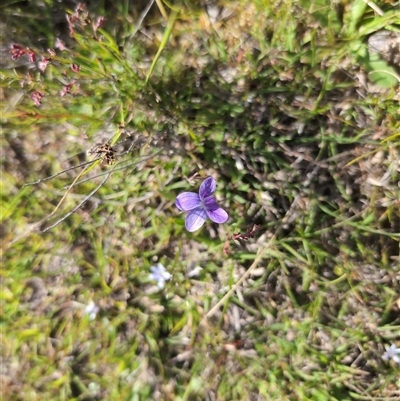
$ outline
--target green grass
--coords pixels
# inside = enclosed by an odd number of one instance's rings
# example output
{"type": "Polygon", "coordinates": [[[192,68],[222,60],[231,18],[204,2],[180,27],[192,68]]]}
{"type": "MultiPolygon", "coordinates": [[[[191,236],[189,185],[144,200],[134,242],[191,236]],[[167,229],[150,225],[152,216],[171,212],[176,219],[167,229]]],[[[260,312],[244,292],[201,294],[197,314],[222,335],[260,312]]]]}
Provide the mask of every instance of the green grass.
{"type": "Polygon", "coordinates": [[[72,38],[59,2],[2,5],[7,30],[2,30],[2,43],[29,46],[40,61],[59,35],[66,44],[43,73],[22,58],[16,64],[7,53],[1,65],[3,135],[1,240],[2,245],[1,390],[5,400],[353,400],[396,399],[400,390],[399,365],[381,359],[386,345],[400,344],[399,296],[400,292],[399,87],[396,67],[368,51],[367,37],[383,28],[396,32],[400,31],[399,2],[375,2],[385,12],[382,17],[363,1],[284,1],[280,3],[265,1],[219,2],[222,12],[214,19],[215,10],[199,2],[164,3],[162,12],[158,1],[146,12],[147,2],[98,2],[75,25],[72,38]],[[231,216],[225,225],[208,223],[195,233],[185,231],[184,218],[173,204],[178,193],[196,190],[207,175],[217,179],[217,199],[231,216]],[[150,268],[160,261],[173,276],[161,292],[148,277],[150,268]],[[115,148],[114,161],[107,165],[95,146],[108,141],[115,148]],[[232,235],[248,231],[255,223],[261,227],[254,239],[233,241],[232,235]],[[90,320],[83,309],[92,299],[100,309],[95,320],[90,320]],[[106,23],[95,33],[87,18],[95,20],[105,14],[106,23]],[[35,106],[29,95],[35,90],[46,93],[40,106],[35,106]],[[71,93],[61,97],[60,90],[72,82],[71,93]],[[71,70],[72,63],[79,65],[79,73],[71,70]]]}

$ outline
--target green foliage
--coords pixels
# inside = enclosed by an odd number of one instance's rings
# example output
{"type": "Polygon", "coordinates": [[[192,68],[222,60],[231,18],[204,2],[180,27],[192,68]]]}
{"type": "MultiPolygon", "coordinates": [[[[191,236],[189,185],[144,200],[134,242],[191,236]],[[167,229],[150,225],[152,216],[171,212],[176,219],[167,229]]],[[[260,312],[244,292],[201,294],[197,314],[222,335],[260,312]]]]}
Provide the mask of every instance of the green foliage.
{"type": "Polygon", "coordinates": [[[398,365],[381,360],[385,345],[399,342],[400,330],[398,315],[400,218],[399,165],[398,71],[367,49],[367,36],[384,28],[395,31],[399,26],[398,13],[389,2],[376,2],[385,15],[376,14],[365,1],[281,1],[221,2],[221,9],[198,2],[163,3],[96,2],[78,14],[54,1],[2,5],[9,29],[4,41],[30,47],[38,56],[53,58],[44,72],[28,62],[1,64],[4,150],[1,199],[2,277],[2,395],[8,400],[250,400],[345,400],[392,397],[399,390],[398,365]],[[194,174],[216,178],[218,202],[231,214],[227,225],[206,224],[200,232],[188,233],[174,203],[177,193],[197,190],[201,182],[194,174]],[[150,267],[160,261],[173,276],[161,292],[148,277],[150,267]],[[92,321],[84,308],[93,300],[100,310],[92,321]],[[65,41],[66,49],[49,52],[57,35],[65,41]],[[77,16],[72,37],[63,13],[77,16]],[[38,107],[30,96],[35,90],[46,94],[38,107]],[[257,224],[255,237],[234,241],[235,235],[251,232],[257,224]],[[107,15],[103,27],[95,28],[99,9],[107,15]],[[374,82],[390,90],[371,91],[374,82]],[[368,72],[365,82],[359,79],[364,69],[368,72]],[[69,84],[71,93],[60,94],[69,84]]]}

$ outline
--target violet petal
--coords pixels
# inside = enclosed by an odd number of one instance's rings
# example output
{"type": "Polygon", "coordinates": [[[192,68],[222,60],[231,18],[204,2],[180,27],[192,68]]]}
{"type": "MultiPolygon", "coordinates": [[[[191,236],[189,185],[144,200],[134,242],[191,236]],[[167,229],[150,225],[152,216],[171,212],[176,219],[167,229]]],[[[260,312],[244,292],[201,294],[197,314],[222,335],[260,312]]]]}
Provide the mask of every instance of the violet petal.
{"type": "Polygon", "coordinates": [[[202,183],[199,190],[200,199],[204,200],[203,199],[211,195],[215,192],[216,188],[216,181],[211,177],[207,177],[202,183]]]}
{"type": "Polygon", "coordinates": [[[187,215],[185,221],[185,225],[186,229],[190,232],[193,232],[199,229],[204,223],[207,217],[207,213],[201,208],[196,208],[198,209],[191,210],[187,215]]]}
{"type": "Polygon", "coordinates": [[[210,196],[203,199],[203,204],[206,210],[211,211],[215,210],[219,208],[219,206],[214,196],[210,196]]]}
{"type": "Polygon", "coordinates": [[[215,210],[207,210],[207,212],[206,212],[208,216],[213,222],[221,224],[226,222],[228,220],[229,216],[227,212],[223,209],[221,208],[219,208],[215,210]]]}
{"type": "Polygon", "coordinates": [[[189,192],[183,192],[177,196],[176,201],[175,203],[178,209],[182,211],[189,211],[194,209],[200,206],[201,204],[200,198],[198,194],[197,193],[189,192]]]}

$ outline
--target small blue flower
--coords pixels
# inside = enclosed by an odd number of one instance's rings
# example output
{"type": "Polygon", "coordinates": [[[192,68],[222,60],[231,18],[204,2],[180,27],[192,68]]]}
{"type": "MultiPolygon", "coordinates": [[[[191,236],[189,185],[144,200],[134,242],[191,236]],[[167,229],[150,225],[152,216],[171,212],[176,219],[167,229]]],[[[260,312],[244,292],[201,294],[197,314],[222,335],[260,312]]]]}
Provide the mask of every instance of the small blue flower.
{"type": "Polygon", "coordinates": [[[176,201],[176,205],[179,210],[188,212],[186,216],[185,223],[186,228],[189,232],[193,232],[201,228],[208,216],[213,222],[221,224],[226,222],[229,217],[228,213],[223,209],[219,207],[215,198],[212,194],[216,191],[216,182],[212,177],[208,177],[202,183],[199,190],[199,194],[192,192],[184,192],[177,196],[176,201]]]}
{"type": "Polygon", "coordinates": [[[157,266],[151,266],[150,269],[151,273],[149,275],[149,279],[157,281],[157,285],[159,289],[163,289],[166,281],[170,279],[171,278],[171,274],[166,271],[164,266],[160,263],[158,263],[157,266]]]}
{"type": "Polygon", "coordinates": [[[392,360],[396,363],[400,363],[400,357],[399,359],[400,352],[400,348],[397,348],[395,344],[392,344],[390,347],[386,346],[385,347],[386,351],[383,355],[382,358],[385,360],[394,359],[392,360]]]}
{"type": "Polygon", "coordinates": [[[86,305],[84,309],[84,313],[89,317],[89,320],[93,320],[95,319],[97,314],[99,311],[99,307],[92,301],[90,301],[88,305],[86,305]]]}

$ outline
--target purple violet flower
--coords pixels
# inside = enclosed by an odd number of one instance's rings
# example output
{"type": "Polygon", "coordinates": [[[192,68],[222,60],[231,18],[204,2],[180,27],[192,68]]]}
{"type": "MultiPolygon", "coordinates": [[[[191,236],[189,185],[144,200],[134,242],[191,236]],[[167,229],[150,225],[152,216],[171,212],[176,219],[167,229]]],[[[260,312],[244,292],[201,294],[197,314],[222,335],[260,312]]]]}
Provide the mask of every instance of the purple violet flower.
{"type": "Polygon", "coordinates": [[[176,205],[179,210],[188,212],[186,216],[185,223],[186,228],[189,232],[193,232],[201,228],[207,218],[207,217],[214,222],[219,224],[224,223],[228,220],[229,216],[225,210],[219,207],[215,198],[212,194],[216,191],[216,182],[212,177],[208,177],[202,183],[199,190],[199,194],[192,192],[184,192],[178,195],[176,199],[176,205]]]}

